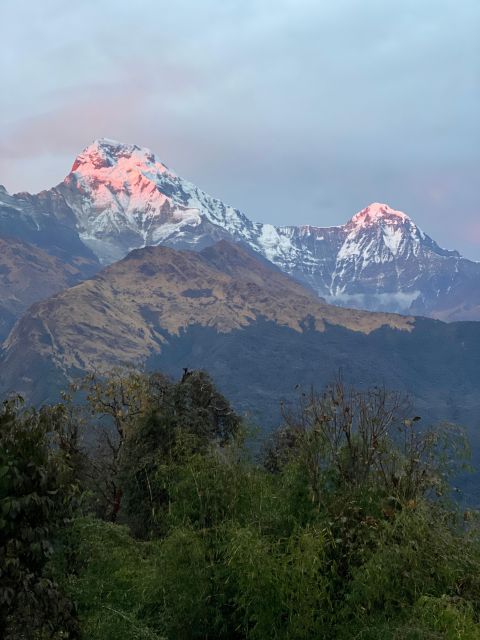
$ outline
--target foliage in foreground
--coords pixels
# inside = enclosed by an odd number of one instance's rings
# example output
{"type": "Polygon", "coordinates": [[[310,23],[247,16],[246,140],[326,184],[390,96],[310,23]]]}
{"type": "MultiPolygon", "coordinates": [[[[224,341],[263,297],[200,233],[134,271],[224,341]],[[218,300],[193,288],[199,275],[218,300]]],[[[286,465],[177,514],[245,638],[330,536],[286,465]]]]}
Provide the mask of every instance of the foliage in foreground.
{"type": "Polygon", "coordinates": [[[58,413],[47,409],[40,412],[29,410],[21,412],[19,400],[4,402],[0,415],[0,637],[5,640],[77,637],[77,626],[72,603],[61,591],[52,576],[48,563],[54,552],[52,543],[56,535],[67,526],[76,502],[76,492],[64,447],[64,434],[59,426],[58,413]]]}
{"type": "MultiPolygon", "coordinates": [[[[55,552],[44,558],[36,573],[48,575],[69,608],[75,603],[82,637],[89,640],[144,639],[348,639],[480,639],[480,542],[474,514],[461,514],[447,501],[448,478],[458,470],[464,450],[461,435],[451,427],[421,428],[419,419],[405,419],[402,399],[379,388],[360,393],[337,383],[321,394],[302,394],[298,409],[285,415],[284,425],[261,456],[254,456],[239,420],[205,374],[190,373],[174,384],[163,378],[117,373],[108,380],[89,379],[89,408],[111,421],[99,427],[99,444],[106,433],[112,446],[85,454],[76,436],[58,449],[50,448],[47,459],[64,471],[56,476],[59,503],[48,515],[55,552]],[[65,505],[72,509],[71,475],[86,494],[87,511],[62,526],[65,505]]],[[[71,421],[82,424],[70,405],[54,411],[56,431],[78,434],[71,421]]],[[[63,637],[75,637],[75,630],[58,624],[63,637]]]]}

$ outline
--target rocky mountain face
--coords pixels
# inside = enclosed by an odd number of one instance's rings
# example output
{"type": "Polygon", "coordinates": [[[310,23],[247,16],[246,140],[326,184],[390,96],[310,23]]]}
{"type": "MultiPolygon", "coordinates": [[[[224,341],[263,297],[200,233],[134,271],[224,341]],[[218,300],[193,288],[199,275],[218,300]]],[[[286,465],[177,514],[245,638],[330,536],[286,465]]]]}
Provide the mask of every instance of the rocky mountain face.
{"type": "Polygon", "coordinates": [[[45,375],[46,365],[56,372],[53,378],[63,377],[64,382],[79,372],[132,364],[142,367],[150,357],[161,352],[172,337],[183,335],[191,326],[208,327],[220,334],[237,331],[263,320],[301,333],[308,326],[319,332],[332,325],[367,334],[385,325],[408,332],[413,326],[411,318],[380,313],[376,314],[339,308],[329,305],[295,281],[277,270],[262,263],[237,245],[222,241],[199,252],[173,250],[166,247],[149,247],[131,252],[126,258],[109,266],[96,276],[32,306],[15,326],[4,344],[2,387],[5,392],[18,391],[38,401],[45,400],[43,385],[45,381],[49,390],[54,391],[49,375],[45,375]],[[32,376],[32,367],[38,374],[32,376]]]}
{"type": "Polygon", "coordinates": [[[36,195],[25,193],[10,195],[4,187],[0,185],[0,236],[15,238],[34,246],[55,257],[78,270],[82,277],[89,277],[99,270],[99,263],[97,257],[81,240],[76,230],[76,220],[73,213],[66,204],[64,198],[53,189],[36,195]]]}
{"type": "Polygon", "coordinates": [[[0,341],[4,339],[15,322],[32,303],[45,298],[94,274],[100,267],[99,261],[93,253],[80,239],[75,229],[75,221],[69,209],[65,207],[63,199],[52,191],[34,196],[26,193],[13,196],[7,193],[4,187],[0,186],[0,341]]]}
{"type": "Polygon", "coordinates": [[[17,238],[0,236],[0,341],[6,338],[15,321],[23,314],[30,305],[37,301],[48,297],[80,281],[84,276],[80,269],[72,264],[67,263],[37,247],[17,238]]]}
{"type": "Polygon", "coordinates": [[[335,227],[293,226],[282,227],[252,222],[238,210],[210,196],[189,182],[177,176],[146,149],[105,139],[94,142],[78,156],[65,180],[56,187],[33,196],[26,194],[9,195],[0,190],[0,230],[33,243],[64,259],[72,255],[87,261],[83,266],[93,274],[95,260],[107,265],[124,257],[129,251],[146,246],[164,245],[182,249],[200,250],[222,239],[230,239],[243,244],[332,303],[343,306],[429,316],[446,320],[480,319],[480,263],[467,260],[454,251],[442,249],[405,214],[380,203],[373,203],[355,215],[346,224],[335,227]]]}
{"type": "Polygon", "coordinates": [[[292,241],[300,251],[306,246],[311,258],[308,262],[293,260],[285,269],[295,277],[310,284],[319,294],[336,304],[373,310],[385,310],[429,316],[446,320],[479,320],[480,288],[480,264],[461,257],[458,252],[443,249],[421,230],[407,215],[384,204],[373,203],[355,215],[345,225],[323,229],[310,227],[290,227],[292,241]]]}

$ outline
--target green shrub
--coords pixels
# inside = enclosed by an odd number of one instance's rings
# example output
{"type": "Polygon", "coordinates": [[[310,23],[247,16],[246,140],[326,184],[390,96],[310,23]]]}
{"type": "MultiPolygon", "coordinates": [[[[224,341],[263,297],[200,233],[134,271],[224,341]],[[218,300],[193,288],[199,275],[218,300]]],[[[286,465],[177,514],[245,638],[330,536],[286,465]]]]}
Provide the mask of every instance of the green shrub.
{"type": "Polygon", "coordinates": [[[149,603],[161,601],[156,582],[156,550],[152,544],[136,541],[130,536],[126,527],[89,518],[84,518],[76,521],[71,529],[66,534],[64,548],[73,560],[73,565],[67,566],[57,559],[57,572],[64,571],[63,578],[64,587],[76,602],[82,631],[82,637],[90,640],[159,640],[162,636],[157,633],[158,619],[149,603]]]}
{"type": "Polygon", "coordinates": [[[480,624],[474,622],[474,612],[471,603],[466,602],[460,598],[443,596],[439,597],[423,596],[415,603],[410,624],[414,627],[410,632],[410,636],[413,640],[415,632],[418,638],[441,637],[447,640],[478,640],[480,636],[480,624]],[[415,626],[420,627],[420,631],[415,631],[415,626]]]}

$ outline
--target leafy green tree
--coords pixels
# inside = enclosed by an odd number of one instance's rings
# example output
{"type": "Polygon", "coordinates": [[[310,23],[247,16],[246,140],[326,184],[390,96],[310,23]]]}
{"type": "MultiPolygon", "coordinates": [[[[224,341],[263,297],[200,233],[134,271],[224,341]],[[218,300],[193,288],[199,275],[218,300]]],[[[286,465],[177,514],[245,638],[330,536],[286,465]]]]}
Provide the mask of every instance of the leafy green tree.
{"type": "Polygon", "coordinates": [[[138,419],[126,437],[121,458],[121,474],[124,497],[123,503],[126,515],[137,534],[144,535],[162,526],[161,517],[170,500],[171,486],[176,474],[189,467],[187,463],[195,454],[204,455],[210,447],[223,447],[237,435],[242,422],[228,402],[218,391],[206,373],[199,371],[185,374],[180,381],[165,386],[163,394],[152,404],[148,413],[138,419]]]}
{"type": "Polygon", "coordinates": [[[55,428],[62,422],[59,410],[21,411],[19,399],[4,402],[0,417],[0,637],[8,639],[76,638],[77,634],[73,605],[61,592],[49,572],[48,563],[52,556],[55,537],[71,516],[76,503],[76,491],[61,443],[65,444],[65,434],[55,428]]]}
{"type": "Polygon", "coordinates": [[[151,456],[163,457],[164,461],[180,454],[180,449],[191,451],[204,449],[207,444],[215,441],[221,444],[228,441],[239,428],[240,420],[227,401],[216,389],[208,375],[200,371],[185,371],[180,381],[174,382],[159,373],[144,373],[130,369],[116,369],[108,372],[90,374],[73,386],[70,393],[65,395],[65,411],[70,414],[76,413],[77,422],[82,422],[81,431],[92,434],[88,462],[83,473],[86,488],[90,490],[96,514],[106,519],[116,521],[126,500],[133,504],[135,488],[128,480],[132,474],[123,474],[122,468],[138,467],[135,482],[142,496],[142,502],[151,501],[151,456]],[[125,497],[125,488],[130,491],[125,497]],[[123,487],[125,480],[129,486],[123,487]]]}

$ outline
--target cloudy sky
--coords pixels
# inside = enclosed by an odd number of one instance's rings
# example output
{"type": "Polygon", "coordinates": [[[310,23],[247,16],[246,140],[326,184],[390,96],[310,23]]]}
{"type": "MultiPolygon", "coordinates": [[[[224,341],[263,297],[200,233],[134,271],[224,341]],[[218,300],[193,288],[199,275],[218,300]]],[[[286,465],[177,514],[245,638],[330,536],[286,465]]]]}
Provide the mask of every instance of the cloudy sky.
{"type": "Polygon", "coordinates": [[[87,0],[71,3],[60,0],[1,0],[0,81],[0,181],[10,191],[46,189],[62,180],[77,153],[96,137],[107,137],[151,147],[165,164],[211,193],[242,209],[252,219],[277,223],[305,223],[323,226],[342,223],[370,202],[381,201],[410,214],[422,228],[445,246],[459,249],[470,258],[480,259],[480,1],[476,0],[154,0],[87,0]]]}

